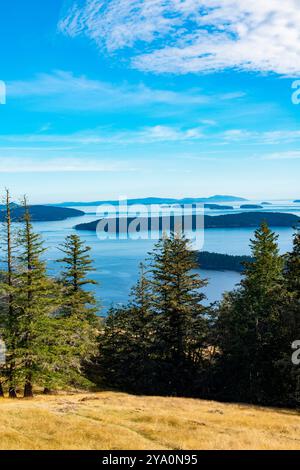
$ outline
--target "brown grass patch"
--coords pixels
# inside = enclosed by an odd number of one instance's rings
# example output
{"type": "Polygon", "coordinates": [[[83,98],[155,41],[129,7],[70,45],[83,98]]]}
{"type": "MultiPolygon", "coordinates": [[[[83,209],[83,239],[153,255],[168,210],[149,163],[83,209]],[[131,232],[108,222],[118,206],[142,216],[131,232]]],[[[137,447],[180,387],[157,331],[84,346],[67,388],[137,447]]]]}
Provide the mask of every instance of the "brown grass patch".
{"type": "Polygon", "coordinates": [[[32,400],[0,400],[0,450],[22,449],[65,450],[80,449],[103,450],[125,449],[132,450],[145,449],[149,450],[206,449],[300,449],[300,416],[297,412],[221,403],[181,398],[141,397],[111,392],[103,392],[92,394],[75,394],[52,396],[40,396],[32,400]]]}

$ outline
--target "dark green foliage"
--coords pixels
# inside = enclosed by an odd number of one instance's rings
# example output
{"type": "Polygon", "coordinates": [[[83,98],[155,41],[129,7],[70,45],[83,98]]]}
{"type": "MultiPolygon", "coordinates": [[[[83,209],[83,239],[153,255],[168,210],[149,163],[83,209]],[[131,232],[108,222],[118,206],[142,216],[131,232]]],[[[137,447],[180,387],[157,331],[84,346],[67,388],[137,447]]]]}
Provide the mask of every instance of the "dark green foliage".
{"type": "Polygon", "coordinates": [[[98,323],[95,315],[96,307],[95,297],[84,288],[94,282],[85,278],[92,269],[87,249],[77,236],[67,238],[63,262],[67,266],[60,283],[47,275],[44,259],[45,250],[40,236],[34,232],[26,199],[24,197],[23,208],[24,219],[18,232],[12,229],[11,207],[9,193],[6,193],[6,216],[3,233],[4,268],[0,278],[0,334],[5,342],[6,352],[5,365],[1,364],[0,377],[0,396],[7,390],[10,397],[15,397],[17,389],[24,385],[24,397],[32,397],[34,386],[53,388],[74,384],[83,384],[87,382],[82,373],[82,363],[88,359],[94,351],[98,330],[98,323]]]}
{"type": "Polygon", "coordinates": [[[54,281],[47,276],[45,263],[41,258],[45,251],[40,236],[34,233],[26,200],[24,198],[24,222],[18,238],[20,250],[18,258],[17,288],[14,301],[20,311],[17,328],[18,332],[18,359],[20,363],[20,374],[25,383],[24,390],[24,396],[28,397],[33,395],[33,384],[42,382],[52,362],[52,348],[58,335],[53,317],[59,305],[59,296],[57,296],[57,287],[54,281]]]}
{"type": "Polygon", "coordinates": [[[281,350],[281,357],[277,364],[278,371],[281,372],[284,395],[281,402],[299,406],[300,402],[300,374],[299,367],[291,362],[291,346],[293,342],[300,339],[300,233],[298,229],[294,235],[293,246],[293,250],[285,256],[286,264],[284,271],[286,294],[285,303],[282,309],[282,313],[285,320],[284,328],[285,336],[285,341],[281,350]]]}
{"type": "Polygon", "coordinates": [[[66,238],[65,244],[60,249],[65,256],[57,261],[63,264],[65,268],[61,276],[61,281],[64,299],[63,307],[61,313],[66,317],[77,317],[83,320],[95,321],[95,314],[98,310],[97,303],[93,294],[84,288],[87,286],[96,284],[96,282],[86,276],[93,271],[92,262],[89,255],[90,247],[85,246],[77,235],[71,235],[66,238]]]}
{"type": "Polygon", "coordinates": [[[103,333],[100,337],[99,347],[100,345],[99,355],[95,360],[94,372],[97,381],[97,374],[103,382],[111,386],[138,393],[155,393],[160,386],[157,374],[156,352],[154,346],[155,328],[154,315],[152,310],[151,287],[150,283],[146,276],[145,269],[141,264],[139,281],[132,291],[130,302],[127,306],[111,309],[105,321],[103,333]]]}
{"type": "Polygon", "coordinates": [[[195,254],[190,248],[188,240],[183,236],[174,234],[169,238],[163,238],[157,243],[152,254],[151,264],[152,304],[156,322],[155,333],[155,346],[161,361],[161,378],[168,393],[181,393],[193,388],[191,382],[196,370],[201,371],[203,361],[202,352],[206,345],[207,323],[205,316],[207,310],[203,305],[205,297],[201,290],[206,284],[194,270],[197,266],[195,254]]]}
{"type": "Polygon", "coordinates": [[[66,238],[64,245],[60,248],[64,256],[58,260],[64,267],[60,280],[61,289],[63,300],[57,319],[60,323],[67,333],[65,338],[66,352],[64,360],[64,378],[75,385],[82,381],[82,370],[83,366],[87,367],[88,362],[90,358],[96,351],[96,343],[99,326],[99,322],[96,314],[99,310],[94,294],[86,288],[97,283],[88,277],[89,273],[93,271],[92,262],[90,258],[90,248],[86,246],[77,235],[71,235],[66,238]]]}
{"type": "MultiPolygon", "coordinates": [[[[278,239],[265,222],[256,230],[251,245],[252,257],[229,257],[212,253],[194,253],[184,236],[175,234],[163,238],[156,244],[146,267],[141,265],[139,280],[133,290],[128,304],[111,309],[106,319],[99,320],[96,315],[99,309],[94,295],[88,288],[96,282],[89,278],[93,270],[90,249],[74,234],[67,237],[61,249],[63,256],[59,261],[64,268],[58,281],[47,275],[44,259],[45,250],[40,236],[34,232],[26,199],[22,207],[23,219],[21,231],[17,233],[12,229],[11,202],[7,191],[5,210],[2,215],[5,219],[3,234],[4,269],[0,274],[0,335],[5,341],[7,351],[5,364],[0,364],[0,397],[7,393],[14,398],[19,387],[24,385],[24,396],[32,396],[34,387],[45,387],[48,391],[60,387],[96,384],[136,393],[191,396],[274,405],[298,406],[300,402],[300,374],[297,366],[291,362],[293,341],[300,340],[300,232],[296,230],[292,251],[284,256],[279,254],[278,239]],[[220,303],[208,307],[203,292],[206,282],[198,276],[199,260],[213,268],[218,264],[244,271],[242,280],[237,289],[224,295],[220,303]]],[[[282,223],[289,224],[292,220],[285,217],[282,223]]],[[[257,223],[256,218],[250,214],[251,223],[257,223]]],[[[274,222],[274,213],[268,221],[274,222]]]]}
{"type": "Polygon", "coordinates": [[[245,262],[250,263],[253,259],[249,256],[235,256],[223,254],[206,252],[198,252],[196,254],[199,265],[202,269],[215,270],[243,272],[245,262]]]}
{"type": "Polygon", "coordinates": [[[5,206],[3,206],[4,221],[2,235],[2,247],[4,255],[3,261],[5,269],[1,274],[0,290],[1,294],[0,320],[1,334],[6,347],[6,361],[5,365],[1,367],[4,380],[7,384],[10,398],[16,398],[17,376],[16,349],[17,349],[18,331],[17,325],[20,312],[14,301],[14,295],[16,287],[16,253],[15,232],[13,231],[12,224],[11,210],[13,206],[8,189],[5,193],[5,206]]]}
{"type": "Polygon", "coordinates": [[[220,350],[220,369],[225,387],[224,393],[227,398],[244,401],[250,401],[258,403],[266,403],[276,399],[282,393],[276,386],[280,386],[276,367],[276,363],[284,346],[284,332],[285,320],[283,316],[283,308],[285,300],[285,294],[283,272],[283,259],[279,254],[276,235],[271,231],[266,224],[262,224],[260,229],[256,230],[254,239],[250,242],[254,261],[246,265],[244,278],[239,289],[225,296],[219,308],[217,321],[218,343],[220,350]]]}
{"type": "Polygon", "coordinates": [[[173,235],[159,241],[151,255],[151,261],[147,277],[142,267],[140,280],[133,291],[132,299],[128,306],[111,311],[106,321],[103,333],[100,337],[100,354],[97,361],[107,383],[129,390],[146,393],[193,394],[201,382],[199,378],[205,361],[203,352],[206,346],[207,324],[205,317],[206,310],[202,304],[204,297],[201,291],[205,284],[193,270],[196,266],[195,254],[189,249],[189,243],[184,237],[173,235]]]}

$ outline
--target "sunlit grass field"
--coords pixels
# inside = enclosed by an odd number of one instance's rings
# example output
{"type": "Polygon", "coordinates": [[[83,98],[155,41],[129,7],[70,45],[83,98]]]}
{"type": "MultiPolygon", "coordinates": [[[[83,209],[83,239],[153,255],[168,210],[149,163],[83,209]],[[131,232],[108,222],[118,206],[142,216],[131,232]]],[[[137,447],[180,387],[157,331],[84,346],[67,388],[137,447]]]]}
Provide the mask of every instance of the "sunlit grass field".
{"type": "Polygon", "coordinates": [[[148,450],[255,449],[300,449],[300,414],[287,410],[277,410],[244,405],[222,404],[217,402],[178,398],[140,397],[112,392],[91,393],[50,396],[39,396],[31,400],[0,400],[0,450],[18,449],[69,450],[73,449],[116,450],[132,450],[144,449],[148,450]]]}

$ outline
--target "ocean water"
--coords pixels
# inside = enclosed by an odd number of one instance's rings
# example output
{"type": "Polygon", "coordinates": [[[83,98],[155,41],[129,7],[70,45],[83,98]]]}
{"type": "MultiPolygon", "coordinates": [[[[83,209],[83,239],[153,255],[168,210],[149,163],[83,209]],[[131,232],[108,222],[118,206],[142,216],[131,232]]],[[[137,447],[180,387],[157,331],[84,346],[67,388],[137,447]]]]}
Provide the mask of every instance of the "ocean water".
{"type": "MultiPolygon", "coordinates": [[[[92,276],[99,284],[95,288],[96,294],[103,307],[104,312],[112,305],[126,302],[131,289],[137,279],[139,263],[147,259],[149,253],[153,248],[155,241],[151,240],[99,240],[95,232],[77,232],[73,229],[76,224],[88,222],[98,219],[95,207],[79,208],[87,213],[83,216],[57,222],[42,222],[34,223],[35,230],[42,234],[47,249],[46,256],[50,275],[57,275],[60,267],[56,261],[61,255],[58,248],[63,242],[66,236],[72,233],[78,233],[81,237],[92,249],[91,254],[94,264],[95,271],[92,276]]],[[[250,254],[249,242],[253,234],[253,230],[246,228],[238,228],[236,229],[205,229],[203,250],[220,253],[224,253],[236,255],[250,254]]],[[[208,303],[219,300],[224,292],[232,289],[240,280],[240,275],[234,272],[208,271],[199,269],[199,274],[210,282],[205,289],[208,303]]],[[[293,204],[289,201],[275,201],[272,206],[265,206],[264,210],[300,214],[300,205],[293,204]]],[[[279,234],[280,251],[285,252],[291,249],[293,229],[288,228],[279,228],[275,231],[279,234]]],[[[223,211],[207,210],[206,213],[210,215],[219,215],[223,213],[232,213],[233,211],[223,211]]],[[[242,212],[237,205],[236,212],[242,212]]]]}

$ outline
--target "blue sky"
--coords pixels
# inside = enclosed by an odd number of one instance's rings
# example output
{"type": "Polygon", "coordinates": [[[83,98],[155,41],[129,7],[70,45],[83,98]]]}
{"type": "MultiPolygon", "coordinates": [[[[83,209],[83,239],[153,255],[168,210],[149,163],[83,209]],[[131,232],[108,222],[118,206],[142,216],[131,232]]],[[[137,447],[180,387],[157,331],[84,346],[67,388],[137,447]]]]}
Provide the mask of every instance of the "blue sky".
{"type": "Polygon", "coordinates": [[[64,1],[60,0],[12,0],[1,4],[1,52],[0,77],[7,85],[7,102],[0,106],[0,157],[1,187],[8,186],[17,197],[26,192],[33,202],[47,202],[147,196],[208,196],[214,194],[233,194],[256,199],[299,198],[300,142],[300,106],[292,103],[292,82],[300,75],[300,12],[298,0],[265,0],[262,5],[250,0],[93,0],[64,1]]]}

